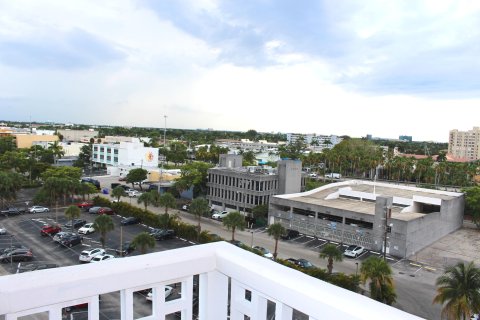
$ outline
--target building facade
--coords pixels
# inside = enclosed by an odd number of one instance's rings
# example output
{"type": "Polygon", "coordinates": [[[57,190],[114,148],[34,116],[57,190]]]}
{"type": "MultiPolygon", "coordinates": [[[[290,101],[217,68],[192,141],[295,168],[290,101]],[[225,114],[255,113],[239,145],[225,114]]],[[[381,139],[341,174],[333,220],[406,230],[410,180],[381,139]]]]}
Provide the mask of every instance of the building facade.
{"type": "Polygon", "coordinates": [[[92,130],[77,130],[63,129],[59,129],[58,131],[57,129],[57,134],[62,136],[63,137],[63,141],[70,142],[78,142],[89,143],[91,138],[96,138],[98,135],[98,131],[92,130]]]}
{"type": "Polygon", "coordinates": [[[361,245],[368,249],[381,252],[403,258],[411,255],[444,236],[462,227],[463,223],[464,197],[462,193],[450,192],[355,180],[330,184],[302,193],[273,196],[270,200],[269,213],[269,224],[279,222],[287,228],[297,230],[305,234],[341,243],[361,245]]]}
{"type": "Polygon", "coordinates": [[[47,145],[54,142],[59,140],[58,136],[56,135],[43,135],[21,134],[14,134],[16,142],[17,148],[31,148],[33,145],[38,144],[43,145],[47,145]]]}
{"type": "Polygon", "coordinates": [[[93,144],[92,157],[92,161],[96,164],[102,166],[120,166],[143,167],[153,167],[157,168],[159,163],[158,158],[158,148],[144,147],[143,143],[132,143],[122,142],[118,144],[93,144]]]}
{"type": "Polygon", "coordinates": [[[456,129],[450,131],[449,136],[448,153],[452,155],[456,158],[464,158],[470,161],[472,161],[480,159],[480,127],[475,127],[471,130],[467,131],[460,131],[456,129]]]}
{"type": "Polygon", "coordinates": [[[300,192],[302,185],[301,161],[285,160],[279,161],[278,169],[267,167],[254,166],[250,167],[241,167],[242,157],[238,155],[220,155],[220,166],[208,170],[207,199],[212,207],[218,210],[239,211],[245,214],[251,213],[251,209],[259,205],[268,205],[271,198],[274,195],[287,192],[300,192]]]}

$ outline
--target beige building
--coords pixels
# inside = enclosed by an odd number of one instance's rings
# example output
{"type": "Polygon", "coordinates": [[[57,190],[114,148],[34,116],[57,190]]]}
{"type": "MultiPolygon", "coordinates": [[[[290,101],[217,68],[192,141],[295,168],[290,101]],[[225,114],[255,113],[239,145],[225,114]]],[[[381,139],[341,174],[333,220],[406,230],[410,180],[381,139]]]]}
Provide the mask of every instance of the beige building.
{"type": "Polygon", "coordinates": [[[480,159],[480,127],[474,127],[473,130],[465,131],[460,131],[456,129],[449,131],[449,138],[448,153],[452,155],[457,158],[464,158],[470,161],[476,160],[480,159]]]}
{"type": "Polygon", "coordinates": [[[17,134],[15,135],[17,148],[30,148],[35,143],[43,143],[54,142],[59,140],[57,135],[31,135],[21,134],[17,134]]]}

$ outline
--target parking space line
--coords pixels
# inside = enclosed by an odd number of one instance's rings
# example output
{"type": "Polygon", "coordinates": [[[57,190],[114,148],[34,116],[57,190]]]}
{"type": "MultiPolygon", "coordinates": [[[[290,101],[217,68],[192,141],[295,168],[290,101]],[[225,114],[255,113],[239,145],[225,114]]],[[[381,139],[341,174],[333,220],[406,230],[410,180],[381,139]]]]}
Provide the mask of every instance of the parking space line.
{"type": "Polygon", "coordinates": [[[302,243],[305,244],[309,243],[313,241],[315,241],[315,240],[313,237],[312,239],[302,243]]]}

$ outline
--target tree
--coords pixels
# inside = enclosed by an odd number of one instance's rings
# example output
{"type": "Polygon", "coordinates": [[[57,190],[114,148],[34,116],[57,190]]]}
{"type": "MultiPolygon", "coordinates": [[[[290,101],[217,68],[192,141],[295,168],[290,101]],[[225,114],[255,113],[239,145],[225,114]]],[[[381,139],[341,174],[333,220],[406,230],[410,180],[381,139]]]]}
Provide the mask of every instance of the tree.
{"type": "Polygon", "coordinates": [[[268,204],[262,204],[256,206],[252,208],[252,212],[253,218],[255,219],[255,223],[258,227],[258,225],[263,226],[267,224],[268,212],[268,204]]]}
{"type": "Polygon", "coordinates": [[[95,218],[93,228],[99,232],[100,234],[100,239],[102,246],[102,248],[105,248],[106,236],[107,233],[113,230],[114,230],[114,225],[113,221],[111,217],[107,215],[101,215],[95,218]]]}
{"type": "Polygon", "coordinates": [[[200,195],[206,194],[207,186],[207,170],[214,165],[202,162],[192,162],[194,163],[189,163],[183,166],[181,173],[181,177],[177,180],[176,184],[182,185],[183,191],[193,186],[194,196],[196,197],[200,195]]]}
{"type": "Polygon", "coordinates": [[[165,215],[169,216],[168,215],[168,208],[172,208],[172,209],[176,207],[176,200],[174,196],[170,193],[168,192],[166,192],[161,195],[160,194],[159,202],[160,206],[164,207],[165,209],[165,215]]]}
{"type": "Polygon", "coordinates": [[[237,228],[243,231],[245,228],[246,224],[244,216],[239,212],[237,211],[233,211],[228,214],[228,215],[224,217],[222,221],[224,226],[226,226],[228,230],[232,229],[232,237],[231,242],[235,241],[234,236],[235,232],[237,228]]]}
{"type": "Polygon", "coordinates": [[[195,198],[192,202],[189,207],[189,212],[197,216],[198,220],[198,227],[197,225],[198,236],[200,236],[201,230],[201,217],[207,214],[210,210],[209,205],[207,200],[203,198],[195,198]]]}
{"type": "Polygon", "coordinates": [[[473,261],[466,265],[462,261],[453,266],[448,267],[443,275],[438,278],[436,282],[437,290],[437,294],[434,298],[433,303],[443,304],[442,315],[449,319],[470,319],[471,315],[480,311],[480,269],[474,266],[473,261]]]}
{"type": "Polygon", "coordinates": [[[91,194],[95,194],[99,192],[98,191],[94,184],[88,183],[80,183],[78,192],[82,195],[83,200],[85,200],[85,196],[86,194],[89,200],[91,194]]]}
{"type": "Polygon", "coordinates": [[[396,294],[394,289],[394,285],[391,267],[382,258],[371,256],[364,261],[361,266],[360,279],[365,284],[369,280],[370,297],[375,300],[391,305],[396,301],[396,294]]]}
{"type": "Polygon", "coordinates": [[[2,207],[4,207],[6,201],[10,201],[16,198],[16,194],[19,189],[20,191],[22,178],[19,174],[12,172],[8,172],[0,171],[0,198],[2,202],[2,207]]]}
{"type": "Polygon", "coordinates": [[[71,220],[71,225],[72,231],[74,228],[74,219],[79,218],[81,214],[80,208],[74,205],[71,205],[66,209],[65,214],[66,217],[71,220]]]}
{"type": "Polygon", "coordinates": [[[145,210],[147,210],[147,206],[150,204],[153,204],[154,201],[152,193],[148,192],[144,192],[146,193],[143,193],[138,197],[137,202],[138,204],[143,203],[145,207],[145,210]]]}
{"type": "Polygon", "coordinates": [[[150,248],[154,248],[155,246],[155,238],[148,233],[147,232],[143,232],[135,236],[135,237],[132,241],[136,248],[140,248],[139,249],[142,255],[143,254],[147,253],[147,249],[150,248]]]}
{"type": "Polygon", "coordinates": [[[147,173],[148,171],[142,168],[136,168],[130,170],[126,177],[126,181],[127,183],[131,183],[133,188],[135,183],[138,183],[140,187],[140,190],[144,190],[142,188],[142,181],[146,180],[147,178],[147,173]]]}
{"type": "Polygon", "coordinates": [[[320,258],[324,259],[328,259],[327,269],[328,269],[329,274],[332,274],[333,268],[333,261],[337,261],[339,262],[343,260],[343,256],[342,252],[338,249],[338,247],[333,244],[326,244],[320,253],[320,258]]]}
{"type": "MultiPolygon", "coordinates": [[[[120,186],[118,186],[114,188],[111,193],[111,197],[116,198],[117,200],[117,202],[119,202],[121,197],[125,197],[127,195],[124,188],[120,186]]],[[[84,184],[87,185],[92,185],[90,184],[84,184]]]]}
{"type": "Polygon", "coordinates": [[[274,260],[276,260],[278,252],[278,241],[282,235],[286,234],[286,229],[279,223],[273,223],[267,228],[267,232],[269,236],[273,237],[275,241],[274,254],[273,252],[274,260]]]}
{"type": "Polygon", "coordinates": [[[464,189],[463,191],[465,194],[465,213],[471,215],[474,222],[477,226],[479,229],[480,227],[480,187],[478,186],[474,186],[476,187],[472,187],[464,189]]]}

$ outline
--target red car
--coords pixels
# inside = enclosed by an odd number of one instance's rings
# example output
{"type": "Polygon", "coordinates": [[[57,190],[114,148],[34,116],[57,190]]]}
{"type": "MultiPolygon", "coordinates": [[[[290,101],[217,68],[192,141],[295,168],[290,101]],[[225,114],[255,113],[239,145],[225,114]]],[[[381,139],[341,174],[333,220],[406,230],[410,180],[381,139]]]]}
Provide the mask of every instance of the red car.
{"type": "Polygon", "coordinates": [[[86,211],[87,211],[92,207],[94,206],[93,202],[88,201],[84,201],[76,204],[77,207],[86,211]]]}
{"type": "Polygon", "coordinates": [[[43,236],[52,235],[56,234],[61,231],[61,227],[57,225],[44,225],[40,231],[40,234],[43,236]]]}
{"type": "Polygon", "coordinates": [[[107,214],[108,215],[114,215],[114,213],[113,209],[112,209],[108,207],[103,207],[99,209],[98,212],[99,215],[107,214]]]}

